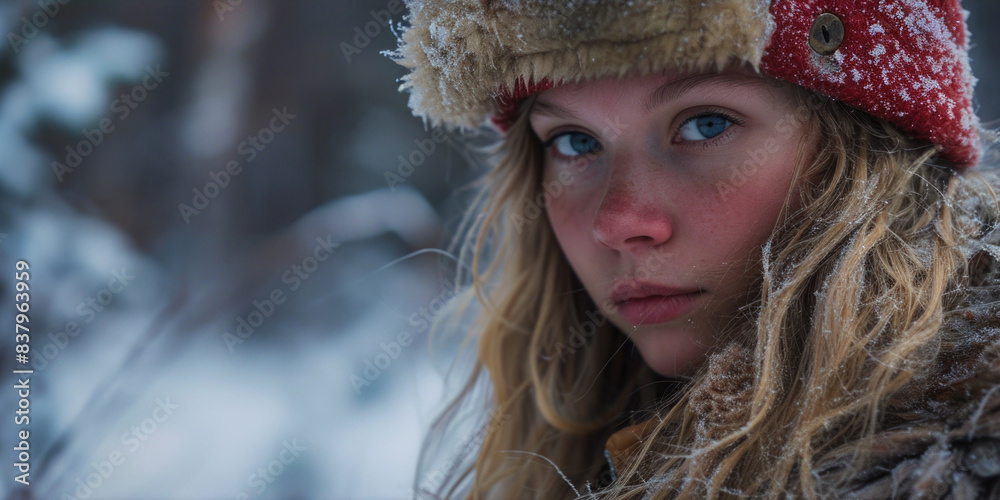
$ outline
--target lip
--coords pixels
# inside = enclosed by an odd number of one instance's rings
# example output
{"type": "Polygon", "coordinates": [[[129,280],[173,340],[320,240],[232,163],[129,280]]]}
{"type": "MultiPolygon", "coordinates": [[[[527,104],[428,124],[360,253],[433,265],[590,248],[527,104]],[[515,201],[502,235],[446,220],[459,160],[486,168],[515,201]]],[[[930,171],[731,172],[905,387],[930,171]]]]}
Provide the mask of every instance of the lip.
{"type": "Polygon", "coordinates": [[[647,282],[620,282],[613,287],[609,299],[616,305],[621,316],[634,325],[664,323],[682,316],[693,310],[700,304],[704,291],[696,288],[680,289],[647,282]]]}

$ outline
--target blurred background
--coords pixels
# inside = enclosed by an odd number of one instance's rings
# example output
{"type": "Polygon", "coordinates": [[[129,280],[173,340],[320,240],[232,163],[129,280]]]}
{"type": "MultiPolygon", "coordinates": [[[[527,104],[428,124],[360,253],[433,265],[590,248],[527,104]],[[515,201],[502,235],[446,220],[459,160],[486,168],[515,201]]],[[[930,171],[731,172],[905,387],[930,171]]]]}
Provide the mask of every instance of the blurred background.
{"type": "MultiPolygon", "coordinates": [[[[396,81],[405,71],[379,52],[396,46],[390,26],[403,19],[397,0],[293,1],[142,1],[28,0],[0,2],[0,178],[0,310],[9,330],[0,340],[3,462],[18,462],[12,444],[21,428],[30,431],[30,488],[12,481],[18,469],[7,466],[0,488],[4,498],[73,499],[96,498],[411,498],[419,440],[441,403],[442,374],[449,364],[447,345],[428,354],[427,320],[451,298],[453,261],[432,248],[445,248],[469,193],[459,190],[478,174],[457,139],[428,129],[410,114],[396,81]],[[30,363],[15,362],[13,275],[18,258],[30,264],[30,363]],[[14,424],[19,400],[12,370],[31,368],[29,425],[14,424]]],[[[1000,9],[993,0],[963,1],[970,14],[979,117],[1000,124],[1000,36],[992,27],[1000,9]]]]}

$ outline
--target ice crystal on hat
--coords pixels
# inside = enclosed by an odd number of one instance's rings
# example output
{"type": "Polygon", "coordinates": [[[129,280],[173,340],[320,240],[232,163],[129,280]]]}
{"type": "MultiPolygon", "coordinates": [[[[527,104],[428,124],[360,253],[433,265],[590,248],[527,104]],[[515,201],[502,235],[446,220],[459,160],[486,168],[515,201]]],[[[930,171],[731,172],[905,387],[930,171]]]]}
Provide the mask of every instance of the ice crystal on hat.
{"type": "Polygon", "coordinates": [[[958,8],[955,1],[886,0],[881,2],[775,0],[772,9],[779,26],[763,59],[764,70],[779,77],[824,93],[891,122],[919,138],[944,146],[943,157],[960,167],[974,165],[979,155],[979,125],[971,104],[972,90],[976,82],[970,71],[968,57],[968,35],[964,21],[968,13],[958,8]],[[843,22],[845,33],[844,41],[832,56],[822,56],[813,52],[806,41],[818,14],[832,12],[843,22]]]}

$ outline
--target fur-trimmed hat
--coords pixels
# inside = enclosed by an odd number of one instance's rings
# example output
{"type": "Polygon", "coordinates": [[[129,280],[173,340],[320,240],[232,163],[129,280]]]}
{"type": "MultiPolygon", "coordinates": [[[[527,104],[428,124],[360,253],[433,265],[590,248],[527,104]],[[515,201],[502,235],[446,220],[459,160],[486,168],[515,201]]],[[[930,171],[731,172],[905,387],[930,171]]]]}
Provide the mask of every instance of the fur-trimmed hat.
{"type": "Polygon", "coordinates": [[[717,71],[735,63],[746,63],[765,74],[815,90],[891,122],[903,130],[942,147],[940,156],[958,168],[974,166],[980,157],[979,122],[972,107],[973,78],[969,68],[967,14],[955,0],[411,0],[408,26],[400,33],[399,48],[390,54],[410,72],[402,78],[401,90],[409,91],[412,112],[434,126],[477,128],[488,118],[503,132],[509,126],[515,104],[525,97],[564,82],[579,82],[604,77],[643,76],[668,70],[717,71]]]}

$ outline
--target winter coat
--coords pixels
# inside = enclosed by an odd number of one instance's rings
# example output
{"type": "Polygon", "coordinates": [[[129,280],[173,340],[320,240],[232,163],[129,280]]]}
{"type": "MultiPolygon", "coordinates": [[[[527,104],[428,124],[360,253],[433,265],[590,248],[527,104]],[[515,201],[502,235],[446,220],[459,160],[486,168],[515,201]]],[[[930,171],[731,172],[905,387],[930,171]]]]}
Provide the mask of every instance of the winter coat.
{"type": "MultiPolygon", "coordinates": [[[[970,287],[961,308],[946,312],[939,338],[958,340],[944,343],[934,365],[926,372],[917,374],[904,395],[908,404],[906,415],[919,417],[903,425],[882,429],[873,438],[846,444],[815,457],[813,466],[821,495],[825,498],[848,499],[914,498],[943,499],[1000,498],[1000,226],[995,220],[979,233],[963,242],[963,250],[969,258],[970,287]],[[857,451],[865,451],[869,457],[860,473],[846,467],[857,451]]],[[[605,454],[608,463],[605,480],[623,467],[638,451],[658,422],[654,419],[619,430],[607,440],[605,454]]],[[[749,399],[749,384],[699,384],[692,389],[691,404],[731,407],[749,399]]],[[[996,200],[987,193],[959,189],[957,207],[965,219],[984,213],[997,213],[996,200]]],[[[746,370],[750,353],[734,352],[740,348],[733,347],[712,357],[707,373],[746,370]]],[[[980,171],[996,192],[1000,193],[1000,176],[991,171],[980,171]]]]}

